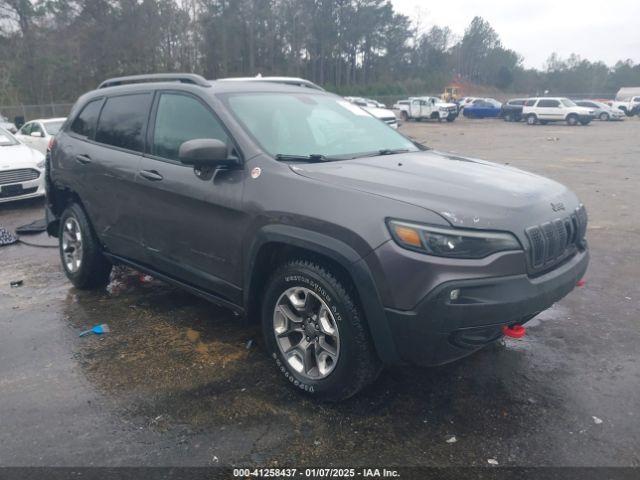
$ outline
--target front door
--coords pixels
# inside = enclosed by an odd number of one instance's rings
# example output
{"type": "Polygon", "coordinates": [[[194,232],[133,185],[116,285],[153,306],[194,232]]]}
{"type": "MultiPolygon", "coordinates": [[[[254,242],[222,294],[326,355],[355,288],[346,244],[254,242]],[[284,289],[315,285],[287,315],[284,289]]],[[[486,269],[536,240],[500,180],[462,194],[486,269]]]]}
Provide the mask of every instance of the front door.
{"type": "Polygon", "coordinates": [[[213,111],[199,98],[183,92],[165,91],[157,95],[152,114],[152,127],[148,134],[149,153],[142,158],[137,179],[140,195],[142,241],[147,253],[147,262],[159,270],[185,282],[216,294],[235,303],[240,303],[241,265],[241,240],[246,218],[241,208],[244,174],[242,169],[204,173],[179,162],[178,152],[181,144],[192,139],[219,139],[232,146],[231,139],[213,111]]]}

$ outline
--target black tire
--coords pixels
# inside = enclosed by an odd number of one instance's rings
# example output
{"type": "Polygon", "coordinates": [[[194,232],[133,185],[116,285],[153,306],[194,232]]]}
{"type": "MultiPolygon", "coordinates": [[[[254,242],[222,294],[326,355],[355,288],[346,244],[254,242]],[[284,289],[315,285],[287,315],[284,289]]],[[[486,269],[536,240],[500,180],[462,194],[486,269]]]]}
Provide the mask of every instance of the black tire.
{"type": "Polygon", "coordinates": [[[262,324],[266,347],[270,356],[274,359],[279,370],[293,387],[315,398],[328,401],[339,401],[351,397],[376,379],[381,369],[381,364],[374,350],[361,309],[357,303],[355,293],[325,266],[320,263],[302,259],[294,259],[283,265],[275,271],[268,282],[262,308],[262,324]],[[302,375],[289,364],[277,343],[274,327],[274,316],[277,303],[285,291],[296,286],[309,290],[323,300],[335,318],[340,340],[340,347],[338,356],[332,371],[322,379],[312,379],[302,375]]]}
{"type": "Polygon", "coordinates": [[[580,120],[580,124],[583,126],[586,126],[591,123],[591,120],[580,120]]]}
{"type": "Polygon", "coordinates": [[[450,123],[455,121],[456,117],[452,116],[446,118],[446,121],[450,123]]]}
{"type": "Polygon", "coordinates": [[[405,122],[409,121],[409,117],[407,112],[406,111],[402,111],[401,114],[401,119],[405,122]]]}
{"type": "Polygon", "coordinates": [[[537,124],[538,123],[537,116],[534,114],[528,114],[526,118],[526,122],[527,124],[532,126],[537,124]]]}
{"type": "Polygon", "coordinates": [[[606,112],[602,112],[599,117],[600,120],[603,121],[608,121],[610,118],[608,113],[606,112]]]}
{"type": "Polygon", "coordinates": [[[571,126],[575,126],[579,123],[577,115],[571,114],[569,115],[568,115],[566,119],[566,123],[571,126]]]}
{"type": "Polygon", "coordinates": [[[512,122],[513,121],[512,116],[510,113],[505,113],[504,116],[504,121],[508,122],[512,122]]]}
{"type": "Polygon", "coordinates": [[[63,213],[60,219],[59,236],[59,251],[62,265],[67,277],[76,288],[84,290],[102,288],[108,284],[112,265],[102,253],[101,246],[86,214],[81,206],[75,203],[68,206],[63,213]],[[76,271],[71,270],[65,260],[65,253],[63,247],[63,238],[66,226],[70,219],[78,224],[81,237],[81,262],[76,271]]]}

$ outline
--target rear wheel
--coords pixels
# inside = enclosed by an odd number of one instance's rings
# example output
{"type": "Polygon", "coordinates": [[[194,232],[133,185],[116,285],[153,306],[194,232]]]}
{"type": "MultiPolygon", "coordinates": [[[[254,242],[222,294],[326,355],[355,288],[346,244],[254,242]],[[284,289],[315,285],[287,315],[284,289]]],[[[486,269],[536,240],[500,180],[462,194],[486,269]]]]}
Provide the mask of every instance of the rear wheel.
{"type": "Polygon", "coordinates": [[[292,386],[314,397],[331,401],[338,401],[351,397],[375,379],[380,371],[380,365],[367,332],[362,312],[357,305],[354,293],[332,273],[331,269],[318,263],[300,259],[289,261],[278,269],[269,280],[263,304],[262,323],[267,349],[281,372],[292,386]]]}
{"type": "Polygon", "coordinates": [[[588,125],[591,121],[592,120],[580,120],[580,124],[584,126],[588,125]]]}
{"type": "Polygon", "coordinates": [[[538,117],[534,114],[531,114],[526,117],[526,123],[529,125],[536,125],[538,121],[537,118],[538,117]]]}
{"type": "Polygon", "coordinates": [[[505,113],[504,116],[504,121],[508,122],[512,122],[513,120],[512,115],[509,113],[505,113]]]}
{"type": "Polygon", "coordinates": [[[406,111],[402,111],[401,114],[401,119],[405,122],[407,122],[409,119],[408,113],[406,111]]]}
{"type": "Polygon", "coordinates": [[[105,287],[108,283],[112,265],[102,254],[101,247],[86,214],[80,205],[73,204],[66,208],[60,219],[59,240],[59,248],[62,265],[66,275],[77,289],[89,289],[105,287]]]}
{"type": "Polygon", "coordinates": [[[609,119],[610,118],[608,113],[604,112],[602,112],[599,117],[600,120],[603,121],[608,121],[609,119]]]}
{"type": "Polygon", "coordinates": [[[566,123],[571,126],[574,126],[578,124],[578,119],[577,115],[570,114],[566,119],[566,123]]]}

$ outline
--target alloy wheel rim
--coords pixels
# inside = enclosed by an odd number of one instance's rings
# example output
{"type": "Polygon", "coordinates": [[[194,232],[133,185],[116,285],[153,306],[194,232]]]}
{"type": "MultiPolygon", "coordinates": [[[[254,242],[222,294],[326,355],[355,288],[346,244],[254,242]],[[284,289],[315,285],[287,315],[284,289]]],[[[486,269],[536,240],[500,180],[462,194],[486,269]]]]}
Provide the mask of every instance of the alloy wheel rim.
{"type": "Polygon", "coordinates": [[[82,235],[79,224],[74,217],[70,217],[65,220],[62,235],[62,251],[65,267],[70,273],[76,273],[80,268],[82,264],[82,258],[83,254],[82,249],[82,235]]]}
{"type": "Polygon", "coordinates": [[[273,316],[273,327],[275,339],[279,349],[288,365],[300,375],[307,379],[314,380],[320,380],[326,378],[335,369],[340,353],[340,344],[339,331],[335,318],[327,304],[314,292],[304,287],[292,287],[282,293],[275,305],[273,316]]]}

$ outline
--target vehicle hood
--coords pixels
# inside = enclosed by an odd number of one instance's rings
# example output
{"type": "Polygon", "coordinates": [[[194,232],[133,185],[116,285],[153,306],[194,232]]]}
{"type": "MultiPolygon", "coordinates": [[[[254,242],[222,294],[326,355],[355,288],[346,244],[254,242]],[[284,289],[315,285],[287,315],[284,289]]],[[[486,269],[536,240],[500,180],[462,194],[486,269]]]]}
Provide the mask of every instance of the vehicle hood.
{"type": "Polygon", "coordinates": [[[575,195],[564,186],[552,180],[514,168],[480,160],[430,150],[420,152],[314,164],[301,164],[291,167],[297,174],[320,181],[390,198],[436,212],[455,227],[506,230],[523,234],[524,228],[567,215],[580,204],[575,195]],[[566,209],[555,214],[554,209],[566,209]]]}
{"type": "Polygon", "coordinates": [[[395,114],[392,110],[375,107],[363,107],[365,110],[377,118],[382,119],[384,119],[395,118],[395,114]]]}
{"type": "Polygon", "coordinates": [[[4,146],[0,146],[0,171],[19,168],[37,168],[37,164],[45,159],[43,154],[23,144],[17,144],[19,145],[4,146]]]}

